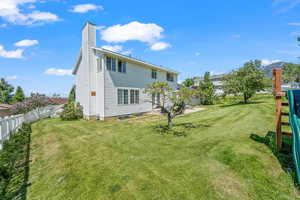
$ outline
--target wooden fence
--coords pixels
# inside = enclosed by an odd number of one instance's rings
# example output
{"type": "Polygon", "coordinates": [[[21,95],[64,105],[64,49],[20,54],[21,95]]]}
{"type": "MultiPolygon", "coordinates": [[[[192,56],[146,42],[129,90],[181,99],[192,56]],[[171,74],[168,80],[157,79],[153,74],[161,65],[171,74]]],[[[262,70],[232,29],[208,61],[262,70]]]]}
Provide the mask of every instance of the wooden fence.
{"type": "Polygon", "coordinates": [[[55,116],[61,110],[62,106],[60,105],[50,105],[52,106],[47,106],[42,108],[36,109],[25,114],[21,114],[17,115],[7,116],[3,118],[0,118],[0,148],[1,150],[4,142],[4,141],[8,140],[13,133],[23,124],[21,123],[31,123],[39,120],[42,119],[55,116]]]}

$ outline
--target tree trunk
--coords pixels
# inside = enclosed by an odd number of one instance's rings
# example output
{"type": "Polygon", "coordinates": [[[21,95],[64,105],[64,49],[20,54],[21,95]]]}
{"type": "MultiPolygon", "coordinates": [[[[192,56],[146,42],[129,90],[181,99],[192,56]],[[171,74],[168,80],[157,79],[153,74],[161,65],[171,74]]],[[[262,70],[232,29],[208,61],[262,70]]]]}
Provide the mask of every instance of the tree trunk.
{"type": "Polygon", "coordinates": [[[244,104],[247,104],[248,102],[248,95],[245,93],[243,94],[244,98],[244,104]]]}
{"type": "Polygon", "coordinates": [[[168,118],[168,128],[171,129],[173,125],[172,123],[172,119],[171,112],[169,112],[167,116],[168,118]]]}

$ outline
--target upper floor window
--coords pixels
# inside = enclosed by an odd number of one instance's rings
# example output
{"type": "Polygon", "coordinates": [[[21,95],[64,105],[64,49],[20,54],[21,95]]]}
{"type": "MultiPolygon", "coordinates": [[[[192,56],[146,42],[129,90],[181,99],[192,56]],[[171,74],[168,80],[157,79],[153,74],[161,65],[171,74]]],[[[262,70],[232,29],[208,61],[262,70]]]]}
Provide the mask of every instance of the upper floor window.
{"type": "Polygon", "coordinates": [[[126,62],[119,60],[118,61],[118,72],[125,73],[126,73],[126,62]]]}
{"type": "Polygon", "coordinates": [[[167,81],[169,81],[173,82],[174,80],[174,75],[170,73],[167,73],[166,76],[167,81]]]}
{"type": "Polygon", "coordinates": [[[152,79],[157,79],[157,70],[152,69],[151,71],[151,75],[152,79]]]}
{"type": "Polygon", "coordinates": [[[108,57],[107,55],[106,60],[106,66],[107,70],[112,71],[116,71],[116,59],[111,57],[108,57]]]}

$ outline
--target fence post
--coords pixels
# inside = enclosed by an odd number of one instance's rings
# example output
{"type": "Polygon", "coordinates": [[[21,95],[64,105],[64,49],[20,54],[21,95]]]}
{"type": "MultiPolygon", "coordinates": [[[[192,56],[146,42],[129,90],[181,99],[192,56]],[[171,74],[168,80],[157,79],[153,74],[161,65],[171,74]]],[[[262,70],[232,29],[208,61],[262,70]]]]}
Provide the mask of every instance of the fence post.
{"type": "Polygon", "coordinates": [[[276,144],[278,149],[281,149],[282,147],[282,130],[281,126],[282,118],[281,114],[282,112],[282,95],[283,97],[281,85],[282,81],[282,69],[273,69],[274,85],[275,107],[276,105],[276,118],[275,122],[276,128],[276,144]]]}

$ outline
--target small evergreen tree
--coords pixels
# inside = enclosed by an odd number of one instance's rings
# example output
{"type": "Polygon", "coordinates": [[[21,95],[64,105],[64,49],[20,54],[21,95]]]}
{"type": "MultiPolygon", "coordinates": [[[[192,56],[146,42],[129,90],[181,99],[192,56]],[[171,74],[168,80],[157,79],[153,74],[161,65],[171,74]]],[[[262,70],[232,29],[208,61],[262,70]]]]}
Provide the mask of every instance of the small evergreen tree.
{"type": "Polygon", "coordinates": [[[75,93],[76,89],[75,91],[76,87],[75,89],[76,86],[75,85],[71,88],[68,98],[69,103],[71,101],[75,102],[75,93]]]}
{"type": "Polygon", "coordinates": [[[198,95],[200,96],[202,103],[202,104],[206,105],[210,105],[214,104],[214,101],[216,97],[215,92],[215,87],[211,80],[210,79],[210,72],[206,72],[204,76],[204,80],[200,82],[198,89],[198,95]]]}
{"type": "Polygon", "coordinates": [[[12,98],[12,94],[14,90],[14,87],[7,83],[4,78],[1,78],[0,81],[0,103],[8,104],[11,103],[12,98]]]}
{"type": "Polygon", "coordinates": [[[23,89],[19,86],[18,86],[14,95],[12,98],[13,103],[22,102],[24,101],[25,97],[23,89]]]}

